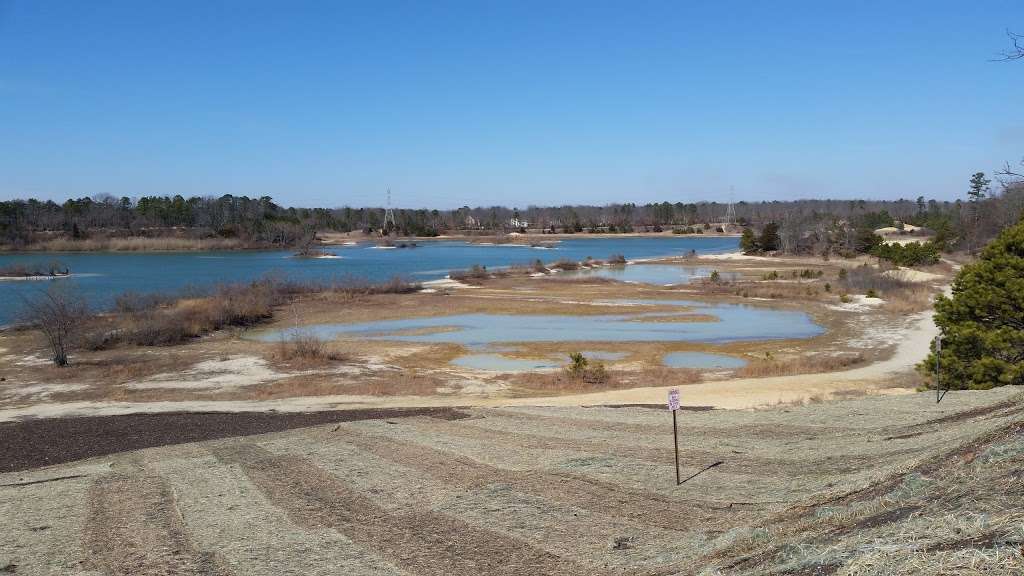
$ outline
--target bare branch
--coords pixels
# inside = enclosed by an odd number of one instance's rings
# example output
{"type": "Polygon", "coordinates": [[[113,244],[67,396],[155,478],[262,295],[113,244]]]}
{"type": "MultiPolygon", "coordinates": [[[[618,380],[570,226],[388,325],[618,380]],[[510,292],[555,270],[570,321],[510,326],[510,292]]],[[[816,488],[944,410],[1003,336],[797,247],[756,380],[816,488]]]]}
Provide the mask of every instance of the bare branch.
{"type": "Polygon", "coordinates": [[[1000,54],[1001,57],[994,60],[995,61],[1009,61],[1013,60],[1024,59],[1024,35],[1017,34],[1009,30],[1005,30],[1007,35],[1013,44],[1013,48],[1005,51],[1000,54]]]}

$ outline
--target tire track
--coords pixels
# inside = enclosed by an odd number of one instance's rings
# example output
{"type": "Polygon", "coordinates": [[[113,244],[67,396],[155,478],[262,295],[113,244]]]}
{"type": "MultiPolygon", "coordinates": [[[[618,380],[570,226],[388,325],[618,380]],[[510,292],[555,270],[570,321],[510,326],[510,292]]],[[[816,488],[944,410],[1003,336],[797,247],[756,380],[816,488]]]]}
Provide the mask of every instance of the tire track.
{"type": "MultiPolygon", "coordinates": [[[[446,452],[427,446],[391,441],[385,437],[365,433],[349,427],[343,429],[343,441],[375,456],[425,473],[447,484],[467,489],[478,489],[494,484],[503,484],[514,490],[554,501],[656,527],[689,533],[696,523],[715,524],[723,516],[705,500],[684,502],[655,493],[634,491],[622,486],[591,478],[586,478],[566,473],[539,471],[521,471],[500,469],[454,453],[446,452]]],[[[729,511],[729,525],[742,521],[745,514],[729,511]]],[[[332,441],[338,441],[340,433],[332,434],[332,441]]]]}
{"type": "Polygon", "coordinates": [[[494,532],[480,529],[447,515],[412,508],[406,513],[391,513],[377,505],[342,481],[302,457],[277,456],[251,443],[214,449],[215,457],[226,463],[237,464],[268,499],[283,510],[295,524],[314,529],[331,528],[393,563],[416,574],[443,576],[454,574],[537,575],[598,574],[602,571],[574,563],[534,547],[522,541],[494,532]]]}
{"type": "Polygon", "coordinates": [[[198,550],[190,539],[176,505],[173,491],[160,476],[148,474],[126,475],[109,475],[97,480],[89,490],[89,512],[84,534],[84,546],[90,564],[108,574],[131,576],[162,575],[171,574],[189,576],[228,576],[232,574],[216,553],[198,550]]]}
{"type": "MultiPolygon", "coordinates": [[[[434,420],[411,418],[402,423],[426,433],[441,434],[484,442],[491,446],[499,446],[510,450],[527,449],[586,451],[662,465],[672,466],[674,455],[670,445],[662,448],[638,443],[632,446],[595,439],[583,439],[564,435],[559,437],[547,435],[539,431],[513,432],[504,428],[487,428],[488,419],[463,421],[456,424],[434,420]]],[[[770,458],[750,455],[750,449],[741,452],[732,450],[714,451],[681,447],[679,454],[681,461],[711,463],[721,460],[728,464],[720,470],[736,476],[755,476],[762,479],[768,474],[791,477],[800,475],[819,476],[823,473],[842,474],[854,472],[883,459],[895,459],[913,451],[896,449],[871,456],[845,456],[841,459],[805,461],[788,458],[770,458]]],[[[663,430],[660,437],[669,438],[663,430]]]]}

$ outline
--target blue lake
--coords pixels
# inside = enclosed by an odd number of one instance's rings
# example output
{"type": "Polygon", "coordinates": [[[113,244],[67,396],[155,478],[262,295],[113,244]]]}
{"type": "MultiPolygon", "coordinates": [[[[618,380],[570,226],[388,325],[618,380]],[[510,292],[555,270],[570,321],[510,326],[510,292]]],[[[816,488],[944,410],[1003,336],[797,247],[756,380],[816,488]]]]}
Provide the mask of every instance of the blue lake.
{"type": "MultiPolygon", "coordinates": [[[[327,248],[337,259],[293,259],[291,251],[254,251],[153,253],[33,253],[0,255],[0,267],[18,263],[46,262],[58,260],[69,267],[74,277],[52,281],[74,283],[96,308],[109,306],[117,294],[127,291],[147,293],[177,291],[189,286],[204,287],[219,283],[252,280],[268,273],[278,273],[292,279],[326,279],[350,276],[381,282],[397,275],[419,281],[441,279],[452,269],[465,269],[476,263],[491,268],[528,263],[538,259],[548,263],[561,259],[582,260],[589,256],[603,260],[616,253],[634,259],[681,255],[693,250],[700,254],[729,252],[738,248],[738,239],[734,237],[678,238],[674,237],[568,238],[547,249],[516,245],[483,245],[457,241],[420,241],[418,247],[403,249],[379,249],[368,243],[354,246],[338,246],[327,248]]],[[[0,281],[0,325],[8,323],[15,317],[23,296],[39,290],[44,281],[0,281]]]]}

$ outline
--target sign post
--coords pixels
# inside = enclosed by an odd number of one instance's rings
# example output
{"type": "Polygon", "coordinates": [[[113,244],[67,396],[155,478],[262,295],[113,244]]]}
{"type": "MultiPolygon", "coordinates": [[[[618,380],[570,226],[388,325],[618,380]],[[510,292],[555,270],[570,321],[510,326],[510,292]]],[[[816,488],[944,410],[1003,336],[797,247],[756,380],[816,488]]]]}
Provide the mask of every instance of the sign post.
{"type": "Polygon", "coordinates": [[[940,359],[942,347],[942,336],[940,333],[935,339],[936,376],[936,403],[940,402],[942,398],[940,382],[940,359]]]}
{"type": "Polygon", "coordinates": [[[677,418],[676,414],[680,406],[680,397],[678,388],[671,388],[668,394],[668,407],[672,414],[673,426],[673,432],[675,460],[676,486],[680,484],[679,462],[678,449],[677,418]]]}

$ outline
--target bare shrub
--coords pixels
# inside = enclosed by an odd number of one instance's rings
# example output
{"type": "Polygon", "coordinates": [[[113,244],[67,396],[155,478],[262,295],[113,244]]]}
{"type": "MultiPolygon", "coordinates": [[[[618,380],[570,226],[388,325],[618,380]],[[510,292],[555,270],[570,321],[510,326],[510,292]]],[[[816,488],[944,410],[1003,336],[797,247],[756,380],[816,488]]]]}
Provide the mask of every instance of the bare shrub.
{"type": "Polygon", "coordinates": [[[488,278],[490,275],[486,267],[478,264],[474,264],[469,269],[463,270],[456,270],[450,271],[448,275],[450,279],[458,281],[479,280],[488,278]]]}
{"type": "Polygon", "coordinates": [[[69,352],[78,347],[82,328],[89,316],[88,307],[84,299],[72,286],[52,283],[45,289],[40,291],[37,295],[25,299],[23,314],[24,320],[41,331],[52,354],[52,362],[58,366],[67,366],[69,362],[69,352]]]}
{"type": "Polygon", "coordinates": [[[329,348],[325,342],[316,335],[308,331],[299,329],[292,332],[278,343],[272,357],[278,361],[288,363],[317,364],[346,360],[347,356],[339,351],[329,348]]]}
{"type": "Polygon", "coordinates": [[[47,263],[16,263],[0,267],[0,278],[39,277],[49,277],[66,276],[70,274],[69,268],[64,264],[55,260],[47,263]]]}
{"type": "Polygon", "coordinates": [[[556,269],[566,271],[571,271],[580,269],[580,263],[570,260],[563,259],[556,262],[549,267],[552,269],[556,269]]]}
{"type": "Polygon", "coordinates": [[[608,258],[608,263],[614,265],[623,265],[627,263],[626,258],[621,254],[613,254],[608,258]]]}

